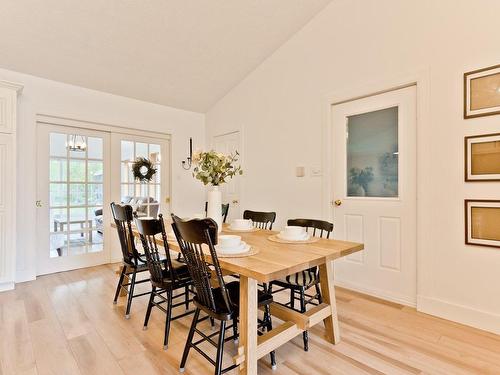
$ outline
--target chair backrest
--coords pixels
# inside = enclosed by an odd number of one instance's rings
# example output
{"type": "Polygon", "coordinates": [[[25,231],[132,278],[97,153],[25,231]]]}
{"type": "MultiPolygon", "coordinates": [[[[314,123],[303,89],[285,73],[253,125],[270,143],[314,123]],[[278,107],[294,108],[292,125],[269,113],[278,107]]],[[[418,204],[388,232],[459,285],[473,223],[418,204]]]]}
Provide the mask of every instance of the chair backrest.
{"type": "Polygon", "coordinates": [[[214,247],[217,240],[217,225],[215,221],[209,218],[184,221],[172,214],[173,223],[172,226],[188,269],[196,290],[196,300],[205,307],[216,313],[218,312],[215,302],[212,287],[210,282],[211,278],[211,271],[205,259],[203,249],[208,250],[211,256],[211,264],[214,268],[216,278],[221,291],[227,312],[233,312],[234,306],[230,299],[222,274],[217,255],[214,247]]]}
{"type": "Polygon", "coordinates": [[[288,226],[296,226],[305,227],[308,232],[311,227],[312,231],[312,235],[315,236],[321,237],[325,236],[325,238],[329,239],[330,235],[333,230],[334,224],[327,221],[312,219],[290,219],[286,222],[288,226]]]}
{"type": "Polygon", "coordinates": [[[173,267],[172,264],[162,213],[158,215],[158,219],[142,219],[135,213],[135,221],[137,229],[140,235],[141,241],[145,252],[147,264],[151,275],[151,280],[160,284],[165,276],[169,276],[171,280],[175,280],[177,276],[173,267]],[[166,259],[162,259],[161,255],[159,251],[158,243],[161,244],[165,251],[166,259]],[[165,270],[169,273],[167,274],[163,271],[165,270]]]}
{"type": "Polygon", "coordinates": [[[137,266],[140,259],[140,256],[136,249],[131,225],[133,218],[133,208],[129,205],[122,205],[111,202],[111,209],[116,226],[120,242],[120,244],[123,256],[123,260],[125,263],[137,266]]]}
{"type": "Polygon", "coordinates": [[[245,210],[243,214],[243,218],[252,220],[255,227],[262,229],[267,229],[272,230],[272,227],[276,219],[276,212],[262,212],[247,210],[245,210]]]}
{"type": "MultiPolygon", "coordinates": [[[[226,223],[227,218],[228,214],[229,207],[229,203],[227,203],[221,205],[222,215],[223,223],[226,223]]],[[[208,202],[205,202],[205,216],[207,215],[208,209],[208,202]]]]}
{"type": "MultiPolygon", "coordinates": [[[[286,222],[288,226],[296,226],[305,227],[308,232],[311,227],[313,234],[311,235],[321,237],[325,236],[328,240],[333,229],[333,224],[329,222],[320,220],[312,219],[290,219],[286,222]]],[[[286,276],[286,280],[290,283],[296,284],[300,284],[301,279],[303,283],[305,282],[306,284],[319,281],[319,275],[317,267],[313,267],[294,274],[286,276]]]]}

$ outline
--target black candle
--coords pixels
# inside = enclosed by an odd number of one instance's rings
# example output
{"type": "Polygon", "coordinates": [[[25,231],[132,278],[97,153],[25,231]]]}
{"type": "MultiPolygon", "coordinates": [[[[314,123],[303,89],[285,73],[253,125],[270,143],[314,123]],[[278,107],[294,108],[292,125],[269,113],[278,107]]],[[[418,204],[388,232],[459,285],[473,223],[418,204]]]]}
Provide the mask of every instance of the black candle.
{"type": "Polygon", "coordinates": [[[192,157],[192,138],[190,138],[190,146],[189,155],[191,159],[192,157]]]}

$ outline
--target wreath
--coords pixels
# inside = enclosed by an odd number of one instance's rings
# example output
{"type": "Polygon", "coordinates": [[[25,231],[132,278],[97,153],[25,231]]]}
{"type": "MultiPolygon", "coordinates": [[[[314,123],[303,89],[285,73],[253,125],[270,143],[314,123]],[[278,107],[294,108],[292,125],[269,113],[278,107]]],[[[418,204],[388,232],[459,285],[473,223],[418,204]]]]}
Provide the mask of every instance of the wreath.
{"type": "Polygon", "coordinates": [[[143,182],[147,182],[151,181],[154,175],[156,174],[157,170],[151,160],[143,157],[138,157],[132,165],[132,171],[135,179],[143,182]]]}

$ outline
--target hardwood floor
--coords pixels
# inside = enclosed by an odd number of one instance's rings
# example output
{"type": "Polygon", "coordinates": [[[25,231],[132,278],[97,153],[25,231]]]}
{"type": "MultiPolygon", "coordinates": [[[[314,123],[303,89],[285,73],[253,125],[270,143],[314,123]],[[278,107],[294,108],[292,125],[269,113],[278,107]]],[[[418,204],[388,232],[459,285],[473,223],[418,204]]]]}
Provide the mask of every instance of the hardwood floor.
{"type": "MultiPolygon", "coordinates": [[[[163,351],[164,314],[157,310],[153,311],[148,330],[142,329],[147,297],[134,299],[130,321],[124,318],[124,297],[120,298],[118,305],[112,305],[113,293],[118,277],[115,273],[117,265],[102,266],[39,277],[36,281],[18,284],[15,291],[0,293],[0,375],[29,374],[176,374],[191,318],[190,316],[172,322],[169,350],[163,351]]],[[[342,341],[335,347],[323,340],[324,329],[322,325],[316,325],[310,334],[310,352],[303,352],[301,335],[277,350],[278,369],[273,372],[270,368],[269,357],[265,356],[259,363],[259,374],[454,374],[500,374],[500,336],[471,328],[417,312],[413,309],[338,288],[336,294],[339,313],[342,341]]],[[[192,351],[187,363],[185,374],[208,374],[213,372],[213,367],[197,353],[192,351]]],[[[226,345],[226,362],[236,353],[236,346],[229,341],[226,345]]]]}

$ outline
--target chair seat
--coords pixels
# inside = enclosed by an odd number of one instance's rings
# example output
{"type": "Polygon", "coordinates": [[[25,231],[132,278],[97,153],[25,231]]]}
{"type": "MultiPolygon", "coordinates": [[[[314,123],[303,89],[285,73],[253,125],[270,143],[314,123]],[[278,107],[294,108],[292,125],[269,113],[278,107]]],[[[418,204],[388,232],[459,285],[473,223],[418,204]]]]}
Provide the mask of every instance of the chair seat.
{"type": "Polygon", "coordinates": [[[123,264],[132,269],[135,269],[136,272],[140,272],[148,270],[148,268],[147,263],[143,263],[139,261],[137,266],[133,263],[128,263],[130,262],[123,261],[123,264]]]}
{"type": "MultiPolygon", "coordinates": [[[[226,288],[232,303],[235,307],[235,311],[239,310],[240,285],[239,281],[233,281],[226,284],[226,288]]],[[[215,288],[213,292],[215,302],[218,313],[229,313],[226,309],[222,294],[221,288],[215,288]]],[[[258,305],[261,306],[269,304],[274,301],[272,295],[259,290],[258,293],[258,305]]]]}
{"type": "Polygon", "coordinates": [[[307,288],[313,285],[319,281],[317,277],[315,272],[311,272],[305,271],[299,272],[271,282],[274,284],[285,287],[305,287],[307,288]]]}
{"type": "Polygon", "coordinates": [[[170,272],[166,269],[162,269],[163,280],[160,282],[155,282],[151,280],[152,284],[157,287],[162,289],[170,287],[170,284],[174,283],[174,288],[180,287],[191,283],[192,282],[187,265],[181,264],[180,266],[174,267],[175,271],[175,276],[176,276],[175,280],[171,280],[170,272]]]}

